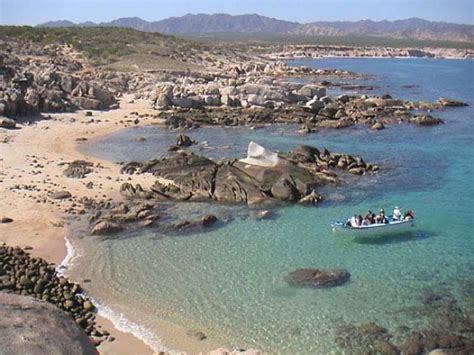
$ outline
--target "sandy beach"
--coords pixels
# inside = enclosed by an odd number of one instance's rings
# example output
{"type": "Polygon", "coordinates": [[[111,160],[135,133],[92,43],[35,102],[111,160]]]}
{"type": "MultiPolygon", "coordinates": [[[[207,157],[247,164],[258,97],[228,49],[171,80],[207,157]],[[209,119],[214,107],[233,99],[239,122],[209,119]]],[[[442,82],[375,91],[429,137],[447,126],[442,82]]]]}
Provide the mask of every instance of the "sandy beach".
{"type": "MultiPolygon", "coordinates": [[[[70,230],[65,211],[74,204],[73,200],[83,197],[120,200],[119,188],[123,181],[117,165],[91,157],[85,157],[77,150],[78,138],[85,138],[89,139],[104,135],[131,125],[146,125],[160,122],[154,118],[147,102],[143,101],[134,102],[127,96],[121,99],[121,108],[113,111],[94,111],[92,117],[87,117],[85,110],[74,113],[52,114],[50,119],[37,120],[25,118],[19,122],[17,130],[0,130],[0,139],[4,142],[0,146],[2,172],[0,192],[2,196],[1,216],[13,218],[13,223],[0,224],[0,241],[14,246],[18,245],[29,250],[33,256],[37,256],[60,265],[67,253],[65,242],[70,230]],[[62,174],[64,167],[61,163],[73,161],[77,159],[85,159],[101,166],[85,179],[68,178],[62,174]],[[48,197],[49,192],[68,190],[74,198],[65,200],[54,200],[48,197]],[[147,117],[141,117],[137,123],[128,122],[124,117],[134,111],[151,115],[147,117]],[[95,186],[92,190],[85,187],[88,181],[93,181],[95,186]]],[[[149,354],[153,352],[149,347],[130,333],[125,333],[113,328],[113,323],[99,315],[98,323],[103,329],[107,329],[116,340],[112,342],[105,342],[98,348],[102,354],[149,354]]],[[[146,186],[153,183],[154,178],[142,177],[141,185],[146,186]]]]}

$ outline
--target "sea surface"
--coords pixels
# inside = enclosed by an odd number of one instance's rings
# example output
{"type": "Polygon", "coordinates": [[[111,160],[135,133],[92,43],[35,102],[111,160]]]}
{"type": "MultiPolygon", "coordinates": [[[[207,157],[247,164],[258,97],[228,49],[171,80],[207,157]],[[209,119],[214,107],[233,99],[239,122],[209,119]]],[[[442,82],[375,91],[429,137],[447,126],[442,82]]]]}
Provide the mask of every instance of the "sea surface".
{"type": "MultiPolygon", "coordinates": [[[[272,219],[258,220],[246,206],[226,207],[204,204],[179,204],[174,207],[177,214],[187,218],[211,211],[226,222],[207,232],[177,236],[161,234],[158,228],[135,231],[105,240],[95,237],[73,238],[72,242],[80,256],[74,259],[70,273],[78,280],[88,278],[94,281],[85,285],[89,293],[99,301],[138,325],[149,339],[160,339],[159,325],[162,321],[178,325],[191,332],[202,331],[215,342],[227,347],[258,348],[268,353],[291,354],[341,354],[350,352],[337,346],[335,340],[343,325],[375,322],[387,328],[394,336],[395,343],[403,338],[403,330],[421,328],[430,323],[429,315],[416,312],[426,291],[450,293],[469,315],[474,313],[474,61],[422,59],[320,59],[291,61],[291,65],[306,65],[316,68],[338,68],[375,75],[362,83],[380,86],[373,93],[389,93],[395,98],[414,100],[435,100],[441,96],[467,101],[470,107],[449,109],[432,113],[446,120],[444,125],[425,127],[404,124],[391,126],[375,133],[364,127],[323,131],[305,136],[298,134],[295,126],[274,126],[259,130],[244,128],[197,129],[186,133],[200,142],[194,149],[213,158],[245,156],[248,143],[253,140],[270,149],[286,151],[302,143],[363,156],[365,160],[380,165],[380,173],[376,176],[349,179],[341,186],[321,191],[327,200],[316,207],[287,206],[276,209],[272,219]],[[395,205],[416,211],[417,226],[412,233],[382,238],[355,240],[349,237],[334,237],[329,226],[331,221],[383,207],[389,212],[395,205]],[[301,289],[288,286],[284,277],[293,270],[307,267],[324,269],[345,268],[351,273],[350,283],[329,289],[301,289]]],[[[153,127],[127,129],[87,144],[82,149],[86,153],[116,161],[147,159],[166,154],[167,147],[174,142],[177,133],[153,127]]]]}

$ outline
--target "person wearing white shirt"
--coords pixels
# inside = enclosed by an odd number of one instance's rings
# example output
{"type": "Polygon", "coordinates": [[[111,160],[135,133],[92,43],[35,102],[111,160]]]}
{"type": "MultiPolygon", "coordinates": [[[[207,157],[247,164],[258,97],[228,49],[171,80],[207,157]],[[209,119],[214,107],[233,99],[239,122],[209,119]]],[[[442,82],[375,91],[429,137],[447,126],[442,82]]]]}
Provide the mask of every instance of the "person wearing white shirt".
{"type": "Polygon", "coordinates": [[[397,206],[396,206],[393,211],[393,220],[396,221],[400,221],[402,219],[402,215],[399,207],[397,206]]]}

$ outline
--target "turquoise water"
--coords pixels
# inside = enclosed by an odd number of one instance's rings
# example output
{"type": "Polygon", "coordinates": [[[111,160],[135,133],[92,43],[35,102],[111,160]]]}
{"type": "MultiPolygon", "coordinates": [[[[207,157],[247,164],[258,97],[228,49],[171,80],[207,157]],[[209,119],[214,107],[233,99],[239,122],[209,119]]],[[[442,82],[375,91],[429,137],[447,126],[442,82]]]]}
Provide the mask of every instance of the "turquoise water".
{"type": "MultiPolygon", "coordinates": [[[[230,347],[256,347],[269,353],[296,354],[345,353],[333,343],[340,326],[374,321],[388,328],[397,338],[403,338],[402,325],[415,329],[430,323],[431,319],[413,312],[421,305],[420,295],[426,290],[451,293],[468,313],[474,314],[474,237],[472,231],[474,216],[474,108],[474,61],[404,59],[329,59],[324,60],[291,62],[316,67],[333,67],[377,75],[370,82],[381,86],[380,92],[407,99],[432,100],[445,96],[470,102],[469,107],[436,112],[447,124],[435,127],[396,125],[379,132],[372,132],[365,128],[325,131],[307,136],[297,135],[297,127],[277,126],[255,131],[244,128],[204,129],[187,132],[195,139],[209,142],[210,148],[195,147],[211,157],[242,156],[249,141],[254,140],[271,149],[288,150],[298,144],[310,144],[336,151],[362,155],[366,160],[379,164],[382,170],[378,176],[349,179],[345,185],[322,191],[327,201],[314,208],[291,206],[279,208],[272,219],[259,221],[244,206],[224,207],[192,204],[176,206],[176,213],[185,216],[211,211],[229,222],[207,233],[182,236],[165,236],[157,230],[145,230],[113,239],[103,240],[90,237],[73,241],[83,255],[75,262],[72,273],[78,277],[94,279],[88,291],[100,301],[123,313],[129,319],[157,333],[161,319],[193,331],[200,330],[216,343],[230,347]],[[333,237],[328,222],[359,212],[384,207],[388,210],[395,205],[416,210],[418,222],[416,230],[409,234],[372,240],[357,240],[333,237]],[[288,272],[302,267],[345,268],[351,272],[351,281],[341,287],[314,290],[291,288],[283,279],[288,272]],[[90,251],[91,239],[95,247],[90,251]]],[[[117,161],[150,158],[158,154],[164,154],[168,145],[173,143],[176,133],[149,127],[126,130],[85,146],[84,152],[117,161]],[[139,136],[146,137],[146,142],[136,142],[139,136]]]]}

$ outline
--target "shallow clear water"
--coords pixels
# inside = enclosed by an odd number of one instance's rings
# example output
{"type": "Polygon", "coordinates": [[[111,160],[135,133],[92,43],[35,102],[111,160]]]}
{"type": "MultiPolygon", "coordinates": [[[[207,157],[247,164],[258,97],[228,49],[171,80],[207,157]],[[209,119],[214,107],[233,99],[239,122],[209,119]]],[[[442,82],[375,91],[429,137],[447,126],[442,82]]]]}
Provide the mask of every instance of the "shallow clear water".
{"type": "MultiPolygon", "coordinates": [[[[474,299],[472,285],[474,270],[474,237],[472,232],[474,188],[473,178],[474,168],[474,61],[406,59],[329,59],[323,60],[291,62],[316,67],[333,67],[378,75],[369,81],[381,86],[381,91],[406,99],[431,100],[444,96],[467,101],[472,106],[435,113],[445,119],[446,124],[437,127],[393,126],[379,132],[371,132],[365,128],[325,131],[307,136],[297,135],[297,128],[280,126],[254,131],[245,128],[203,129],[187,132],[195,139],[209,142],[210,148],[201,151],[212,157],[243,156],[249,141],[254,140],[271,149],[288,150],[299,144],[310,144],[330,150],[362,155],[366,160],[381,165],[381,174],[348,181],[346,185],[323,192],[328,201],[314,208],[291,206],[278,209],[273,219],[258,221],[242,206],[233,208],[192,204],[176,206],[181,215],[200,214],[210,209],[220,217],[234,216],[221,227],[206,233],[174,237],[161,235],[157,230],[143,230],[122,238],[103,240],[90,237],[73,241],[84,257],[77,259],[71,272],[78,277],[94,279],[88,290],[102,302],[123,313],[130,319],[153,331],[161,320],[170,321],[191,330],[201,330],[217,343],[231,347],[256,347],[270,353],[299,354],[343,353],[333,344],[339,325],[376,321],[396,335],[403,324],[415,329],[431,320],[415,315],[412,308],[420,305],[420,295],[424,289],[450,291],[467,311],[474,312],[474,299]],[[328,222],[359,212],[384,207],[388,210],[396,204],[417,211],[418,226],[413,233],[373,240],[357,240],[333,237],[328,222]],[[345,268],[351,272],[351,281],[344,286],[323,290],[298,289],[288,286],[283,279],[288,272],[302,267],[345,268]]],[[[117,161],[150,158],[166,152],[166,147],[174,141],[176,133],[148,127],[129,129],[82,147],[85,152],[117,161]],[[139,136],[146,137],[146,142],[136,142],[139,136]]]]}

